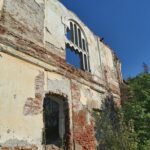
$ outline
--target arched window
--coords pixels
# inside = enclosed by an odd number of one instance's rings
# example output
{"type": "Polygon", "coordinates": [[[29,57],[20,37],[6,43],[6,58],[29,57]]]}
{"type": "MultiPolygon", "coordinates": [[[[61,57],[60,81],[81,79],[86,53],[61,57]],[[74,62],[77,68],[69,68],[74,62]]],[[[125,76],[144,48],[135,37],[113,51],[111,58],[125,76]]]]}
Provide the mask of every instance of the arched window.
{"type": "Polygon", "coordinates": [[[71,20],[70,23],[69,27],[67,29],[67,35],[66,52],[66,58],[67,62],[73,65],[77,68],[79,68],[86,71],[90,71],[89,56],[87,41],[85,36],[84,33],[80,27],[76,22],[71,20]]]}

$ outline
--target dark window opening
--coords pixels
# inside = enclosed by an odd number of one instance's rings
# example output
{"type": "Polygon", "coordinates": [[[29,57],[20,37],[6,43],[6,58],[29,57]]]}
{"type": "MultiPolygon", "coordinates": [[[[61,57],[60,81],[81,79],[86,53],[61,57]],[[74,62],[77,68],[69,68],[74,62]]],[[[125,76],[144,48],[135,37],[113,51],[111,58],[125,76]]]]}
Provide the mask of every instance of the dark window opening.
{"type": "Polygon", "coordinates": [[[80,57],[81,63],[81,69],[84,70],[85,70],[84,67],[83,62],[84,62],[83,58],[83,54],[81,53],[80,57]]]}
{"type": "Polygon", "coordinates": [[[70,40],[72,39],[71,32],[71,31],[68,27],[67,30],[67,39],[70,40]]]}
{"type": "Polygon", "coordinates": [[[79,39],[79,46],[82,50],[82,44],[81,33],[80,29],[78,29],[79,39]]]}
{"type": "Polygon", "coordinates": [[[86,49],[88,53],[89,51],[87,44],[86,42],[86,49]]]}
{"type": "Polygon", "coordinates": [[[85,44],[85,40],[83,38],[82,40],[83,46],[83,50],[86,50],[85,44]]]}
{"type": "Polygon", "coordinates": [[[77,27],[74,23],[75,35],[75,43],[78,47],[78,35],[77,31],[77,27]]]}
{"type": "Polygon", "coordinates": [[[88,70],[87,62],[87,58],[85,54],[84,56],[85,64],[85,70],[88,70]]]}
{"type": "Polygon", "coordinates": [[[71,36],[71,40],[74,44],[74,34],[72,33],[74,33],[73,29],[73,25],[70,21],[70,26],[71,36]]]}
{"type": "Polygon", "coordinates": [[[45,126],[44,129],[44,136],[43,140],[44,139],[43,143],[47,145],[48,144],[54,144],[54,143],[59,141],[60,140],[59,133],[59,104],[51,99],[50,97],[46,97],[44,100],[43,107],[43,112],[44,110],[43,117],[45,126]]]}
{"type": "Polygon", "coordinates": [[[82,61],[83,63],[82,58],[82,54],[72,48],[68,45],[66,47],[66,59],[68,63],[74,66],[79,69],[83,69],[83,66],[82,61]]]}

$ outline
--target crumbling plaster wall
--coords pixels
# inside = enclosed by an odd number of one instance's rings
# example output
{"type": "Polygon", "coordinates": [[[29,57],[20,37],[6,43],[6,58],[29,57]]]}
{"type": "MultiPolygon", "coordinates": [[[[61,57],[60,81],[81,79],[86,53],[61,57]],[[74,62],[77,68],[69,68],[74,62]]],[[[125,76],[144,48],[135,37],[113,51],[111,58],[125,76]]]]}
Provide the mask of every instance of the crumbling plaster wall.
{"type": "Polygon", "coordinates": [[[75,149],[76,150],[95,150],[96,148],[96,143],[94,127],[94,121],[91,114],[91,110],[94,108],[99,108],[102,101],[101,97],[102,98],[101,94],[96,92],[89,89],[89,87],[84,86],[74,80],[71,80],[72,101],[73,106],[72,108],[73,116],[72,114],[73,126],[73,138],[75,149]]]}
{"type": "MultiPolygon", "coordinates": [[[[57,0],[29,0],[31,1],[20,0],[22,1],[5,0],[2,8],[1,6],[1,10],[2,15],[0,24],[1,23],[11,31],[16,34],[20,35],[22,38],[29,39],[37,44],[56,54],[60,57],[64,59],[66,54],[65,50],[66,36],[66,29],[69,25],[69,20],[71,19],[77,22],[81,27],[87,39],[88,46],[89,50],[89,55],[91,72],[94,76],[95,80],[101,83],[104,78],[104,65],[108,66],[107,62],[112,61],[108,64],[113,64],[112,60],[114,59],[111,56],[107,57],[107,56],[111,54],[111,50],[109,48],[105,48],[106,46],[104,43],[100,42],[99,38],[93,34],[83,22],[73,13],[66,8],[57,0]],[[102,57],[105,55],[106,57],[102,57]]],[[[1,0],[0,7],[4,2],[1,0]]],[[[110,68],[115,70],[111,65],[110,68]]]]}
{"type": "Polygon", "coordinates": [[[16,34],[20,35],[23,38],[30,39],[31,41],[38,42],[39,46],[40,45],[43,43],[44,33],[44,4],[40,3],[38,3],[34,0],[27,1],[25,0],[18,0],[20,1],[14,0],[4,0],[3,3],[3,7],[1,13],[1,21],[5,27],[9,28],[8,29],[16,34]]]}
{"type": "Polygon", "coordinates": [[[22,146],[29,147],[36,144],[37,148],[41,146],[41,137],[43,125],[42,118],[42,113],[40,113],[36,115],[25,115],[24,113],[24,109],[26,102],[29,97],[35,97],[35,79],[37,75],[38,77],[39,71],[43,71],[42,69],[15,58],[6,54],[2,53],[1,53],[0,62],[0,116],[0,121],[1,119],[0,127],[0,145],[3,146],[13,147],[14,146],[22,146]],[[38,130],[39,132],[36,131],[38,130]]]}
{"type": "MultiPolygon", "coordinates": [[[[0,146],[12,147],[17,145],[20,146],[30,147],[34,145],[40,149],[42,149],[41,143],[42,141],[42,131],[43,127],[42,108],[42,104],[44,97],[45,93],[57,93],[58,95],[62,95],[67,98],[69,104],[70,114],[70,118],[73,118],[72,110],[75,112],[79,112],[83,110],[86,118],[89,117],[88,125],[87,129],[91,124],[90,117],[90,113],[87,117],[89,111],[93,108],[99,108],[103,99],[103,95],[91,89],[87,86],[76,81],[71,80],[64,76],[57,74],[53,72],[46,71],[42,68],[31,64],[24,61],[1,52],[0,63],[0,98],[0,120],[2,120],[0,128],[0,146]],[[74,82],[78,85],[77,89],[72,86],[73,81],[74,82]]],[[[74,120],[70,119],[70,129],[74,135],[73,125],[74,120]]],[[[94,143],[94,136],[93,141],[94,143]]]]}
{"type": "MultiPolygon", "coordinates": [[[[62,96],[67,99],[69,106],[69,112],[70,122],[69,126],[71,134],[70,137],[70,146],[75,144],[76,150],[84,149],[85,150],[94,150],[95,148],[94,123],[90,113],[93,108],[100,108],[103,100],[107,94],[108,86],[111,90],[116,100],[120,100],[119,93],[120,90],[117,76],[115,76],[114,55],[110,48],[100,41],[100,39],[91,32],[82,22],[77,16],[68,10],[57,0],[32,0],[28,1],[24,0],[16,1],[18,0],[0,0],[0,11],[1,15],[0,24],[6,28],[4,29],[0,27],[0,38],[2,43],[0,46],[6,53],[0,52],[0,120],[3,120],[0,126],[0,145],[9,147],[18,145],[21,146],[33,147],[35,146],[41,149],[43,123],[42,110],[42,105],[44,97],[46,93],[54,93],[62,96]],[[69,26],[69,19],[75,20],[82,28],[86,36],[89,48],[91,74],[86,72],[80,71],[63,64],[64,62],[53,55],[49,55],[48,51],[49,51],[64,59],[65,59],[66,26],[69,26]],[[9,43],[7,48],[4,43],[9,43]],[[73,73],[69,72],[70,68],[73,73]],[[59,62],[62,63],[60,66],[59,62]]],[[[117,66],[120,73],[120,62],[117,66]]]]}
{"type": "MultiPolygon", "coordinates": [[[[42,149],[42,134],[44,126],[43,125],[43,101],[45,94],[49,93],[56,93],[63,96],[67,98],[70,104],[71,102],[70,80],[62,76],[52,73],[46,71],[42,68],[29,63],[1,52],[0,55],[0,80],[0,118],[1,122],[0,127],[0,149],[6,147],[12,148],[17,146],[21,148],[21,147],[28,148],[37,147],[38,149],[42,149]]],[[[71,104],[70,109],[72,109],[71,104]]]]}
{"type": "Polygon", "coordinates": [[[106,46],[101,44],[102,48],[101,46],[102,63],[103,70],[106,71],[107,77],[108,82],[118,82],[117,80],[117,76],[115,75],[116,71],[116,69],[114,65],[113,52],[110,50],[111,49],[106,46]]]}
{"type": "Polygon", "coordinates": [[[73,13],[67,9],[57,0],[48,0],[46,1],[45,14],[45,35],[44,39],[46,47],[48,48],[48,42],[50,46],[50,43],[57,47],[55,53],[64,57],[65,60],[65,51],[66,35],[65,37],[66,32],[66,28],[70,26],[69,21],[69,20],[73,20],[79,24],[83,31],[87,39],[88,46],[89,50],[89,55],[91,71],[97,81],[101,82],[100,78],[101,79],[105,79],[104,74],[104,69],[108,67],[109,73],[108,77],[109,79],[111,75],[112,80],[116,80],[116,82],[118,82],[116,77],[115,75],[116,69],[114,65],[113,58],[113,53],[111,49],[102,42],[101,42],[99,37],[95,36],[83,22],[73,13]]]}
{"type": "MultiPolygon", "coordinates": [[[[119,96],[117,96],[117,94],[120,95],[120,82],[122,81],[120,81],[118,76],[117,69],[121,70],[120,69],[120,67],[118,68],[116,64],[115,66],[115,62],[117,64],[119,63],[120,65],[119,59],[115,60],[115,56],[116,57],[113,51],[106,45],[100,42],[101,56],[102,67],[105,81],[106,81],[106,86],[112,91],[112,95],[113,94],[119,98],[119,96]]],[[[121,73],[120,71],[119,75],[121,73]]]]}
{"type": "MultiPolygon", "coordinates": [[[[97,41],[98,37],[93,34],[79,18],[73,13],[67,9],[57,0],[48,0],[46,1],[45,16],[45,41],[46,47],[48,44],[46,43],[50,43],[59,48],[59,54],[60,56],[60,49],[62,49],[62,51],[64,54],[64,60],[65,58],[65,54],[66,32],[66,28],[70,26],[70,24],[69,20],[71,20],[71,19],[77,22],[81,27],[84,32],[87,39],[89,51],[90,61],[90,65],[92,74],[96,75],[97,77],[102,78],[102,71],[100,65],[99,51],[98,47],[98,43],[97,41]]],[[[54,52],[57,53],[58,53],[58,52],[54,52]]]]}
{"type": "Polygon", "coordinates": [[[0,0],[0,16],[1,18],[1,13],[3,6],[3,0],[0,0]]]}

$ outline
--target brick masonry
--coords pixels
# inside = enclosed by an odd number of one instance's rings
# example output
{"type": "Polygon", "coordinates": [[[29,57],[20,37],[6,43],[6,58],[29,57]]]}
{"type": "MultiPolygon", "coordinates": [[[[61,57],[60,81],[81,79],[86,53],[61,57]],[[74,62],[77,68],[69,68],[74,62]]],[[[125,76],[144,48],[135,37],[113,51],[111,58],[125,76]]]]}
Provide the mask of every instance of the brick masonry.
{"type": "Polygon", "coordinates": [[[35,81],[35,98],[30,98],[32,97],[27,98],[26,102],[24,106],[24,115],[35,115],[39,114],[42,110],[42,105],[44,90],[44,72],[38,72],[40,73],[36,76],[35,81]]]}
{"type": "Polygon", "coordinates": [[[17,146],[13,147],[1,147],[0,150],[38,150],[38,148],[34,145],[30,147],[20,146],[22,147],[17,146]]]}
{"type": "Polygon", "coordinates": [[[95,150],[96,148],[96,144],[95,133],[94,128],[94,124],[91,120],[90,124],[87,123],[86,118],[87,113],[86,110],[82,110],[77,113],[74,112],[73,115],[74,131],[74,138],[75,142],[76,142],[82,146],[82,150],[95,150]]]}
{"type": "MultiPolygon", "coordinates": [[[[94,123],[90,118],[89,123],[87,119],[87,114],[89,113],[87,109],[83,107],[80,101],[80,87],[78,83],[73,81],[72,80],[71,87],[72,92],[73,108],[73,135],[74,143],[78,143],[74,145],[80,145],[82,148],[82,150],[95,150],[96,148],[96,143],[94,127],[94,123]]],[[[77,150],[77,147],[75,147],[75,150],[77,150]]]]}

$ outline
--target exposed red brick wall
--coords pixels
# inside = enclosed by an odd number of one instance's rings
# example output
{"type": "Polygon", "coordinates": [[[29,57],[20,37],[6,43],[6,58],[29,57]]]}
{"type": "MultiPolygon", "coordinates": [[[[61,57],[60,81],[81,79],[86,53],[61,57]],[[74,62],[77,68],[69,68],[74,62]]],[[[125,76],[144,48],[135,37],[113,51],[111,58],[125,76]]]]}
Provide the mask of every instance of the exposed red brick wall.
{"type": "MultiPolygon", "coordinates": [[[[73,104],[73,136],[74,142],[82,146],[82,150],[96,150],[96,141],[95,137],[94,124],[90,119],[89,123],[87,120],[87,114],[89,113],[86,108],[83,107],[80,101],[80,95],[81,97],[80,90],[80,86],[77,82],[73,81],[71,83],[72,98],[73,104]]],[[[76,148],[74,149],[76,150],[76,148]]]]}
{"type": "Polygon", "coordinates": [[[27,98],[27,100],[24,106],[24,114],[27,115],[35,115],[41,112],[42,108],[43,95],[44,91],[44,72],[39,72],[39,75],[36,76],[35,81],[35,98],[30,98],[32,97],[27,98]]]}
{"type": "MultiPolygon", "coordinates": [[[[0,26],[1,29],[5,31],[6,32],[1,32],[5,35],[0,37],[0,43],[10,46],[19,51],[29,55],[37,58],[47,63],[52,65],[57,66],[58,70],[56,71],[55,69],[55,71],[72,79],[74,79],[76,80],[80,78],[84,78],[87,81],[89,81],[94,84],[104,87],[105,85],[94,80],[93,75],[92,77],[91,73],[86,72],[79,69],[77,69],[71,65],[67,64],[65,60],[55,54],[54,54],[48,50],[47,50],[44,48],[29,40],[25,39],[19,35],[11,31],[7,28],[3,26],[0,26]]],[[[93,88],[96,90],[94,87],[95,86],[90,87],[93,88]]]]}
{"type": "Polygon", "coordinates": [[[1,147],[0,150],[38,150],[38,148],[37,147],[33,145],[34,146],[32,146],[29,148],[21,146],[20,148],[19,146],[13,147],[1,147]]]}
{"type": "Polygon", "coordinates": [[[87,123],[86,118],[87,113],[86,110],[82,110],[77,113],[74,112],[73,114],[73,118],[74,132],[74,141],[81,145],[82,146],[82,150],[96,150],[96,143],[94,127],[94,124],[91,120],[90,124],[87,123]]]}
{"type": "Polygon", "coordinates": [[[5,28],[3,28],[0,24],[0,34],[5,34],[6,31],[5,28]]]}
{"type": "Polygon", "coordinates": [[[75,81],[72,81],[71,84],[71,89],[72,93],[71,91],[72,95],[73,107],[73,109],[75,109],[79,108],[80,103],[80,99],[81,95],[80,92],[80,88],[79,84],[75,81]]]}

